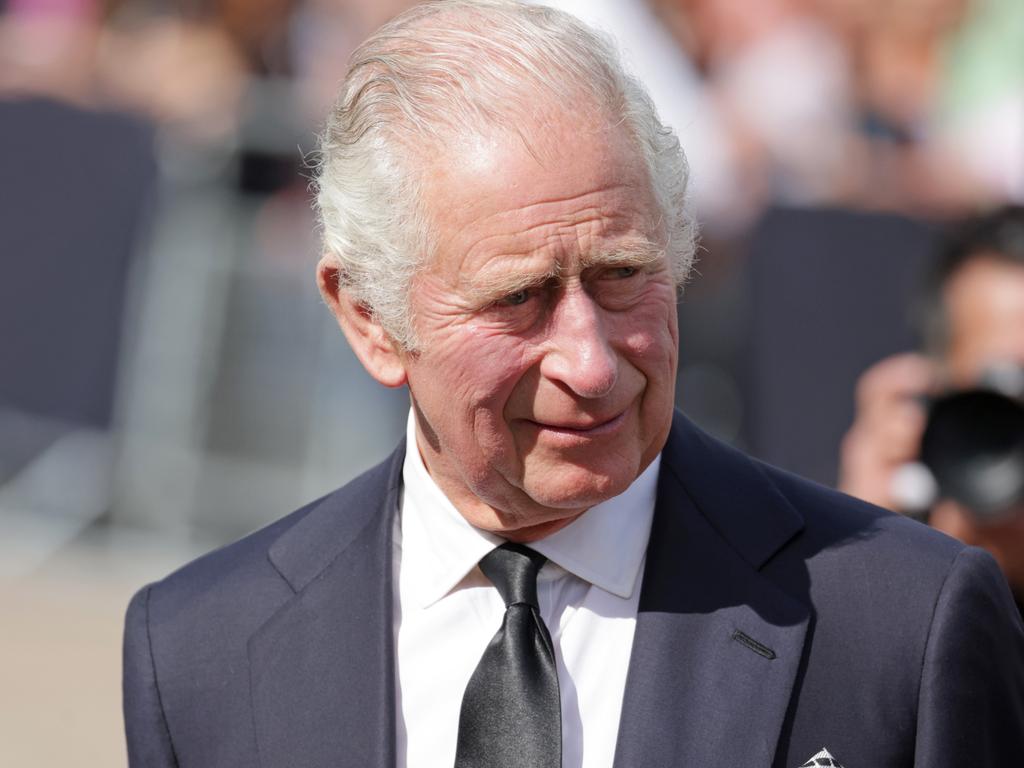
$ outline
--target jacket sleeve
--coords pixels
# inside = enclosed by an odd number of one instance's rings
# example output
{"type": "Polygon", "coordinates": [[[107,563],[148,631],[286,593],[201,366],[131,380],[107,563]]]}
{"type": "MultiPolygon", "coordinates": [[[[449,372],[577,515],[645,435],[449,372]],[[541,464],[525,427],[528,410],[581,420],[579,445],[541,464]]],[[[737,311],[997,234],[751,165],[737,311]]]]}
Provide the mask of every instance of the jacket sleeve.
{"type": "Polygon", "coordinates": [[[970,765],[987,766],[1018,764],[1024,759],[1024,627],[1003,576],[991,556],[976,548],[966,548],[957,556],[938,597],[925,653],[919,694],[915,759],[916,768],[951,768],[970,765]]]}
{"type": "Polygon", "coordinates": [[[130,602],[126,617],[123,652],[123,704],[129,767],[134,768],[164,768],[178,765],[164,714],[156,678],[149,631],[149,600],[151,587],[146,587],[137,593],[130,602]]]}

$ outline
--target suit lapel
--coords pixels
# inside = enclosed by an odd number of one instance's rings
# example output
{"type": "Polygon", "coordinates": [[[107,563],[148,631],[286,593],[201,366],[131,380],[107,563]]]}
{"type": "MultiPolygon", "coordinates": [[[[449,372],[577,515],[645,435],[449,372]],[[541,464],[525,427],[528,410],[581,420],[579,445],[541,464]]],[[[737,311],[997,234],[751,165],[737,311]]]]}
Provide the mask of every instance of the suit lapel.
{"type": "Polygon", "coordinates": [[[663,454],[658,501],[648,552],[615,761],[617,768],[741,763],[752,766],[771,766],[800,663],[810,609],[778,588],[758,570],[803,527],[801,518],[751,460],[701,436],[693,427],[679,421],[663,454]]]}
{"type": "MultiPolygon", "coordinates": [[[[674,428],[663,457],[658,501],[647,559],[615,761],[616,768],[715,764],[736,755],[751,766],[770,766],[799,667],[809,610],[762,575],[758,570],[801,529],[801,519],[750,460],[704,438],[681,420],[674,428]]],[[[384,768],[395,764],[395,720],[392,585],[392,533],[405,446],[400,446],[387,468],[360,481],[341,498],[332,495],[274,543],[269,557],[296,594],[249,639],[252,704],[261,765],[312,768],[384,768]]]]}
{"type": "Polygon", "coordinates": [[[383,768],[395,765],[395,717],[392,591],[392,535],[404,449],[401,445],[386,469],[362,479],[341,498],[334,494],[273,544],[269,558],[297,594],[249,639],[252,705],[261,765],[267,768],[286,765],[307,768],[383,768]]]}

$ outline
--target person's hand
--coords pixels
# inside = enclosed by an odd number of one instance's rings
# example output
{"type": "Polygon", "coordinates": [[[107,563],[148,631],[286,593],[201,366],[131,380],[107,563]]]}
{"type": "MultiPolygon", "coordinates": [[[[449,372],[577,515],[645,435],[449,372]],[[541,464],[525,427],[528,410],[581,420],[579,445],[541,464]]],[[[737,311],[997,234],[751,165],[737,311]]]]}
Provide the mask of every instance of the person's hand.
{"type": "Polygon", "coordinates": [[[906,353],[885,358],[868,369],[859,379],[856,392],[856,410],[854,423],[844,437],[840,448],[839,488],[844,492],[881,506],[896,510],[898,505],[893,493],[895,475],[901,467],[917,458],[927,414],[920,398],[932,390],[936,377],[935,364],[921,354],[906,353]]]}

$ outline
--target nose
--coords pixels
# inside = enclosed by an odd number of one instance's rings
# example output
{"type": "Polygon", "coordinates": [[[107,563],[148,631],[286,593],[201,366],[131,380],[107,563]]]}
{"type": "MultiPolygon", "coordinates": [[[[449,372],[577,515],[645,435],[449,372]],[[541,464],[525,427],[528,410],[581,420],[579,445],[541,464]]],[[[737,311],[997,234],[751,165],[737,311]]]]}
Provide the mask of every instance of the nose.
{"type": "Polygon", "coordinates": [[[609,342],[608,331],[602,309],[580,286],[568,286],[559,298],[550,319],[550,327],[547,339],[548,349],[541,363],[540,372],[544,378],[559,382],[580,397],[592,399],[606,396],[615,388],[618,372],[617,355],[609,342]]]}

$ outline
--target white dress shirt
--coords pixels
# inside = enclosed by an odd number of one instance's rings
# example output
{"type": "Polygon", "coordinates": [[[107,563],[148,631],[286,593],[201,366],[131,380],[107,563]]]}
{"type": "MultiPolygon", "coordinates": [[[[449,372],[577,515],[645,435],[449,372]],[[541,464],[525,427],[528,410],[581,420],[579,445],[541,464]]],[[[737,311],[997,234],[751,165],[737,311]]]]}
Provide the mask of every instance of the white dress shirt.
{"type": "MultiPolygon", "coordinates": [[[[454,765],[459,715],[464,690],[484,650],[501,625],[505,607],[497,591],[476,566],[480,559],[504,540],[468,524],[428,474],[416,446],[414,416],[410,413],[403,477],[403,494],[394,547],[397,711],[397,765],[401,768],[443,768],[454,765]]],[[[594,507],[565,528],[530,546],[548,558],[537,579],[540,611],[554,642],[561,701],[564,768],[611,768],[632,644],[645,554],[655,503],[659,456],[623,494],[594,507]]]]}

